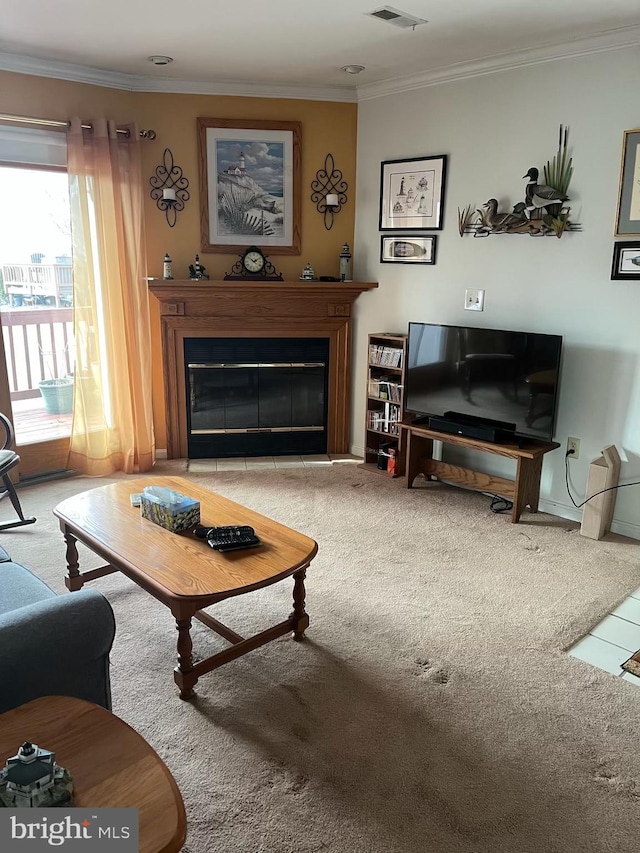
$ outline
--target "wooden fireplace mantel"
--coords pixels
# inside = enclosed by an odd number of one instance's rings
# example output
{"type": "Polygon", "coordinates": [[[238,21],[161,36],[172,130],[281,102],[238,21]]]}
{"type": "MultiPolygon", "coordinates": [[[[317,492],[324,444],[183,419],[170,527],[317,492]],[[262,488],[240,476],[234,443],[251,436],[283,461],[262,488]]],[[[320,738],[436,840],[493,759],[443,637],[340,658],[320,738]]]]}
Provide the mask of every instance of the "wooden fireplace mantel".
{"type": "Polygon", "coordinates": [[[320,337],[329,338],[328,453],[347,453],[349,441],[351,312],[353,303],[360,294],[378,287],[377,282],[343,282],[183,280],[150,279],[148,288],[160,302],[164,383],[166,411],[167,451],[169,459],[187,457],[187,416],[184,353],[184,339],[192,337],[235,337],[320,337]]]}

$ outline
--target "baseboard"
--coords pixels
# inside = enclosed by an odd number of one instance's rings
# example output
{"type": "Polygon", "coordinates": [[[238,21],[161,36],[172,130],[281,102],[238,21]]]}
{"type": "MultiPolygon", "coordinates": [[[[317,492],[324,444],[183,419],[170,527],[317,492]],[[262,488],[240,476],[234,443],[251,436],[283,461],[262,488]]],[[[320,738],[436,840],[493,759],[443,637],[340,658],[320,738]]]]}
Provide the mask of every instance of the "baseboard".
{"type": "MultiPolygon", "coordinates": [[[[572,506],[555,501],[541,499],[539,505],[540,511],[581,523],[582,521],[582,511],[572,506]]],[[[611,532],[634,539],[640,540],[640,525],[635,523],[620,521],[614,518],[611,524],[611,532]]]]}
{"type": "Polygon", "coordinates": [[[60,469],[36,474],[26,475],[20,478],[20,480],[14,484],[17,489],[34,485],[39,485],[43,483],[55,480],[70,478],[78,476],[77,472],[69,469],[60,469]]]}
{"type": "Polygon", "coordinates": [[[167,459],[168,457],[168,453],[166,448],[164,449],[156,449],[155,453],[156,459],[167,459]]]}

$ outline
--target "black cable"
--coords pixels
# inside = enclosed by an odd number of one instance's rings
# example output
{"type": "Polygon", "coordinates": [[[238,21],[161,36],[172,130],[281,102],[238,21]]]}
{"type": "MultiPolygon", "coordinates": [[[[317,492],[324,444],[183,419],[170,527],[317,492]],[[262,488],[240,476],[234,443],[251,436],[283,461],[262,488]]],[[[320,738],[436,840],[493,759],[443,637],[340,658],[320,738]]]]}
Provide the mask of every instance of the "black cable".
{"type": "Polygon", "coordinates": [[[490,505],[490,511],[496,514],[510,512],[513,507],[513,502],[497,495],[491,495],[492,499],[490,505]]]}
{"type": "Polygon", "coordinates": [[[568,457],[573,454],[572,450],[565,453],[565,479],[567,492],[575,508],[581,508],[588,502],[597,496],[606,492],[629,486],[640,485],[640,481],[636,481],[629,483],[620,484],[600,490],[587,498],[580,504],[576,503],[571,493],[569,485],[568,468],[568,457]]]}

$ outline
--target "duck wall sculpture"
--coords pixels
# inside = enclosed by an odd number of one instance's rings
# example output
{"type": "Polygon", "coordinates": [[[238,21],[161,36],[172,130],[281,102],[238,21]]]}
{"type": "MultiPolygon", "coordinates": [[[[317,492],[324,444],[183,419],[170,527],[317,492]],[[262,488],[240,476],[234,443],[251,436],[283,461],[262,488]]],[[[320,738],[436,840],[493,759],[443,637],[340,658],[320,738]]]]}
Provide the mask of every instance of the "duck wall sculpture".
{"type": "Polygon", "coordinates": [[[569,220],[570,208],[565,203],[570,200],[567,192],[573,171],[572,160],[567,151],[568,128],[559,126],[558,152],[544,168],[544,183],[539,182],[540,174],[537,167],[531,167],[523,177],[529,179],[525,189],[524,201],[519,201],[512,206],[512,212],[500,211],[498,199],[492,197],[474,212],[474,205],[469,205],[458,212],[459,234],[472,233],[477,237],[507,233],[528,234],[532,236],[561,236],[566,231],[581,230],[581,225],[569,220]]]}
{"type": "Polygon", "coordinates": [[[552,210],[562,206],[563,202],[568,200],[568,197],[552,187],[538,184],[539,170],[533,166],[522,178],[530,178],[530,183],[527,184],[525,191],[525,205],[528,210],[543,209],[552,210]]]}

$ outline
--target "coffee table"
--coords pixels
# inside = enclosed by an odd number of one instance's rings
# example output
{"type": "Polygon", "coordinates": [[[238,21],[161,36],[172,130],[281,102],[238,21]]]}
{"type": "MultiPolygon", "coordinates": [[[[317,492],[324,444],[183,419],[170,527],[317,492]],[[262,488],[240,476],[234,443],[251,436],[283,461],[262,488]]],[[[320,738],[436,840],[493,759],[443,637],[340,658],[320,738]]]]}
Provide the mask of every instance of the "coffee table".
{"type": "Polygon", "coordinates": [[[54,510],[66,542],[67,588],[72,591],[81,589],[85,582],[119,571],[168,607],[174,617],[178,633],[177,644],[178,665],[174,670],[174,679],[180,690],[180,698],[189,699],[200,676],[291,631],[295,640],[301,640],[310,620],[305,609],[305,572],[318,549],[315,541],[243,506],[179,477],[152,477],[144,479],[129,479],[82,493],[61,502],[54,510]],[[200,503],[202,525],[251,525],[262,542],[259,547],[224,553],[216,552],[190,532],[175,534],[141,517],[140,509],[130,505],[130,495],[142,491],[146,485],[163,486],[197,499],[200,503]],[[212,604],[268,586],[290,576],[294,577],[293,610],[287,619],[249,638],[244,638],[202,610],[212,604]],[[194,617],[228,641],[229,647],[205,659],[194,663],[190,631],[194,617]],[[77,540],[108,561],[107,565],[81,573],[79,568],[77,540]]]}
{"type": "Polygon", "coordinates": [[[105,709],[80,699],[61,696],[46,696],[32,701],[0,715],[0,767],[27,739],[55,753],[56,762],[70,771],[74,784],[73,807],[101,808],[136,807],[139,811],[139,853],[177,853],[185,843],[186,819],[182,797],[173,777],[161,759],[146,741],[123,721],[105,709]]]}

